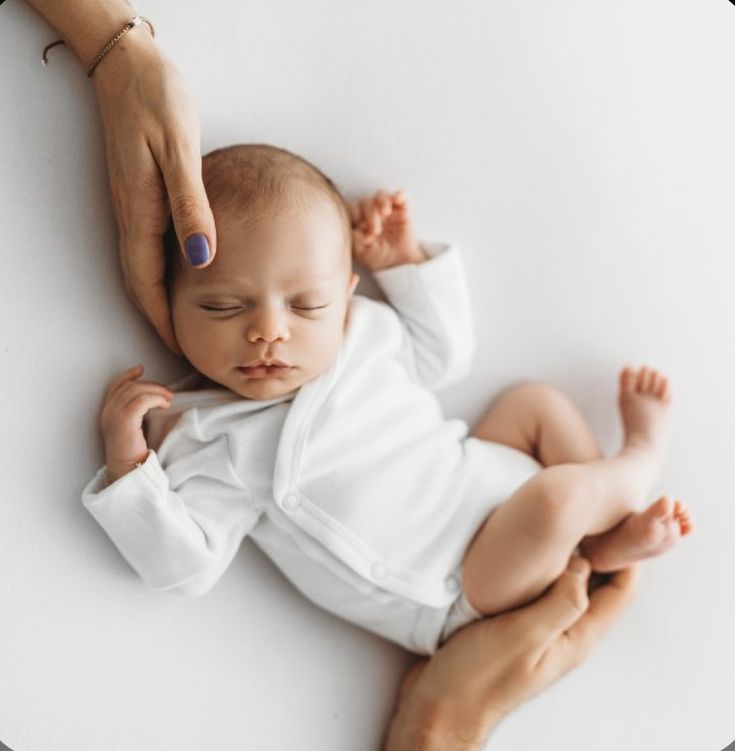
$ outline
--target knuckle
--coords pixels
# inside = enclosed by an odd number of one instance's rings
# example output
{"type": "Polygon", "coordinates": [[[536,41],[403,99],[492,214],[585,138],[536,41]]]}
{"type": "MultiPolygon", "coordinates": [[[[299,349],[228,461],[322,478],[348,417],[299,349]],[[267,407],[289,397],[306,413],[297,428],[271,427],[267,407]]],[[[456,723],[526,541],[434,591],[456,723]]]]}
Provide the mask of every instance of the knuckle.
{"type": "Polygon", "coordinates": [[[200,213],[200,208],[198,200],[196,196],[189,194],[178,194],[170,197],[170,204],[172,213],[177,220],[185,225],[192,224],[198,220],[200,213]]]}

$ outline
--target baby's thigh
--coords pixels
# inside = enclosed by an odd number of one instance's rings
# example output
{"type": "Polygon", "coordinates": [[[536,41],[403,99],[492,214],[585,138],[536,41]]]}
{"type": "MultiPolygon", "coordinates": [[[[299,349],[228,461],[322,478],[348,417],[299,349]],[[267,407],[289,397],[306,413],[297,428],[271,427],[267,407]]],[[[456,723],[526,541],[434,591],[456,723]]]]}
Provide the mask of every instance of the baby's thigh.
{"type": "Polygon", "coordinates": [[[570,398],[561,391],[544,383],[528,382],[508,388],[492,403],[483,416],[472,429],[471,435],[484,440],[511,446],[535,458],[545,466],[570,462],[585,462],[601,457],[600,449],[583,415],[570,398]]]}
{"type": "Polygon", "coordinates": [[[478,422],[472,428],[471,435],[486,440],[508,445],[530,455],[534,454],[536,433],[539,420],[545,419],[548,414],[554,412],[554,405],[564,395],[552,387],[542,383],[529,382],[513,386],[505,390],[492,402],[478,422]]]}
{"type": "Polygon", "coordinates": [[[470,603],[482,614],[494,614],[522,604],[540,593],[563,569],[571,552],[585,531],[583,508],[589,505],[592,491],[585,473],[577,465],[560,465],[545,469],[526,482],[488,517],[467,548],[462,565],[463,589],[470,603]]]}

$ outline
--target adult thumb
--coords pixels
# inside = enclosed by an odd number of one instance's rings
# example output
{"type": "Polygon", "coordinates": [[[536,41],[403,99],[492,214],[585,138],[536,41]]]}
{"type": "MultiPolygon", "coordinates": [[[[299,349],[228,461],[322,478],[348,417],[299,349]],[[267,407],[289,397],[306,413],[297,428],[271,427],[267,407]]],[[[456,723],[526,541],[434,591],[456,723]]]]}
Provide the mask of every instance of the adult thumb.
{"type": "Polygon", "coordinates": [[[527,608],[528,614],[536,626],[532,631],[532,648],[540,653],[545,652],[549,645],[577,622],[588,609],[589,603],[587,589],[591,566],[585,558],[575,556],[570,559],[567,569],[553,584],[548,593],[527,608]]]}
{"type": "Polygon", "coordinates": [[[198,154],[196,159],[183,161],[171,166],[168,173],[162,174],[166,185],[172,218],[180,247],[187,262],[193,267],[204,267],[210,264],[216,253],[216,230],[212,213],[201,176],[201,158],[198,154]]]}

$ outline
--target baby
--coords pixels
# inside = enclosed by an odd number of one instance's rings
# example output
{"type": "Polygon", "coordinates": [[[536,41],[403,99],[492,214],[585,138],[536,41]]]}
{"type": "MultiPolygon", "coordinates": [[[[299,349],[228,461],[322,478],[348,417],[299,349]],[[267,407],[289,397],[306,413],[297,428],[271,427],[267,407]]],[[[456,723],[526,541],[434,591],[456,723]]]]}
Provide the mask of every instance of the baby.
{"type": "Polygon", "coordinates": [[[471,432],[462,420],[446,420],[432,391],[466,375],[474,349],[472,316],[459,252],[455,246],[415,241],[405,195],[384,192],[347,205],[332,182],[314,166],[285,150],[263,145],[240,145],[214,151],[203,159],[203,178],[218,229],[217,256],[204,270],[187,268],[175,243],[169,242],[167,269],[173,323],[179,345],[195,371],[171,387],[140,380],[142,365],[128,370],[109,384],[100,416],[107,463],[83,490],[83,503],[149,587],[197,597],[212,588],[248,535],[304,594],[321,607],[419,653],[429,654],[468,622],[518,606],[538,597],[562,572],[577,546],[598,572],[610,572],[667,550],[692,529],[686,506],[665,496],[638,512],[660,471],[670,433],[671,401],[667,378],[653,370],[624,368],[620,375],[619,405],[624,429],[623,447],[613,458],[603,458],[580,413],[563,394],[541,384],[522,384],[503,393],[471,432]],[[356,295],[352,256],[375,276],[388,303],[356,295]]]}

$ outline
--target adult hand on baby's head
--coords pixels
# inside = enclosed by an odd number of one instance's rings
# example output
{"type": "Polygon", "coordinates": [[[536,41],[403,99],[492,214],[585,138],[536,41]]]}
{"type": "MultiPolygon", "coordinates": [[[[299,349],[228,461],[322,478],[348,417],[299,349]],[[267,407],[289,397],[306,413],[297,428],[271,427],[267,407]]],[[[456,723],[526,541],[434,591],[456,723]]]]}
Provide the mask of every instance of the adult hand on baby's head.
{"type": "Polygon", "coordinates": [[[589,564],[583,559],[572,559],[582,561],[582,573],[567,571],[556,582],[548,593],[528,606],[470,624],[453,635],[430,660],[418,663],[406,677],[401,688],[398,709],[389,729],[385,751],[434,751],[469,751],[482,748],[490,732],[508,713],[583,662],[591,650],[633,598],[637,577],[637,567],[631,567],[614,575],[610,581],[587,595],[589,564]]]}
{"type": "Polygon", "coordinates": [[[408,209],[407,198],[401,190],[391,194],[384,190],[380,190],[372,196],[348,203],[353,231],[353,251],[355,260],[369,270],[376,271],[407,263],[419,263],[428,258],[415,240],[408,209]]]}
{"type": "Polygon", "coordinates": [[[134,302],[149,319],[169,347],[179,355],[180,349],[175,339],[164,281],[165,263],[162,238],[172,214],[180,246],[189,252],[193,266],[207,266],[217,250],[214,221],[201,178],[200,127],[196,105],[179,71],[146,34],[128,34],[104,60],[92,78],[98,95],[106,137],[106,149],[113,204],[120,232],[119,251],[125,287],[134,302]]]}

